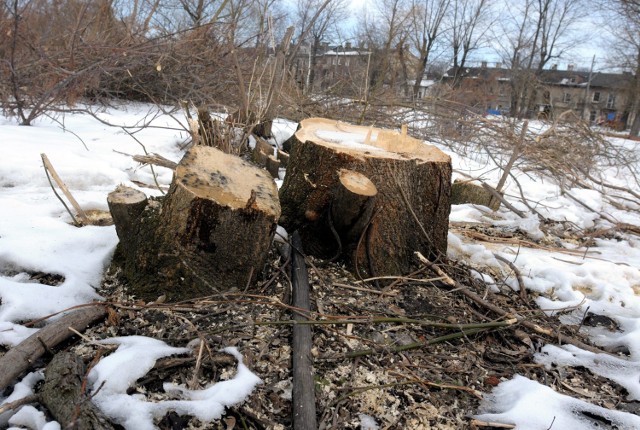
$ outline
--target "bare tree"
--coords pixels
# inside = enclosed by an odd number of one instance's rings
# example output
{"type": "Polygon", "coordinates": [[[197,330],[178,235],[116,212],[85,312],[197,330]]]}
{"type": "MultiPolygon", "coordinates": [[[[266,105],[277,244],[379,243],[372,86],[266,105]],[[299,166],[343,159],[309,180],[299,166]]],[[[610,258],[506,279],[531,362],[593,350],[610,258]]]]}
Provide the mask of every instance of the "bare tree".
{"type": "Polygon", "coordinates": [[[486,38],[487,33],[492,22],[490,14],[489,2],[486,0],[453,0],[451,18],[450,42],[453,53],[453,67],[454,73],[452,86],[456,87],[460,84],[464,67],[471,52],[481,47],[486,38]]]}
{"type": "Polygon", "coordinates": [[[359,24],[359,37],[367,43],[368,49],[372,52],[369,64],[368,83],[368,92],[380,92],[385,86],[392,89],[397,79],[398,68],[402,66],[398,55],[406,42],[408,37],[408,30],[412,14],[412,5],[405,0],[375,0],[369,7],[368,13],[362,15],[359,24]]]}
{"type": "Polygon", "coordinates": [[[308,45],[309,49],[308,65],[307,66],[308,73],[303,82],[303,88],[305,92],[312,90],[314,86],[317,59],[321,43],[331,40],[340,40],[339,30],[340,26],[347,17],[347,0],[333,0],[327,3],[325,0],[298,0],[296,6],[296,18],[294,24],[298,32],[297,38],[299,45],[304,44],[308,45]]]}
{"type": "Polygon", "coordinates": [[[111,12],[109,0],[92,2],[81,0],[69,0],[57,2],[50,2],[43,0],[9,0],[2,3],[4,19],[0,23],[4,37],[0,41],[0,80],[9,84],[0,90],[0,100],[5,111],[18,117],[21,124],[28,125],[49,109],[65,104],[72,104],[80,97],[95,88],[99,81],[100,70],[108,63],[108,56],[100,48],[106,45],[118,46],[121,40],[118,30],[118,23],[111,12]]]}
{"type": "Polygon", "coordinates": [[[451,4],[451,0],[424,0],[418,1],[414,0],[412,5],[411,24],[411,38],[413,45],[418,57],[418,64],[415,71],[415,79],[412,92],[413,97],[417,98],[420,86],[424,75],[427,69],[428,63],[436,42],[442,33],[442,24],[451,4]]]}
{"type": "Polygon", "coordinates": [[[521,3],[512,5],[509,9],[506,19],[501,20],[502,32],[497,39],[505,59],[512,71],[511,82],[511,114],[520,117],[530,116],[535,103],[539,78],[543,70],[553,58],[558,58],[577,43],[575,30],[586,12],[582,0],[526,0],[521,3]]]}

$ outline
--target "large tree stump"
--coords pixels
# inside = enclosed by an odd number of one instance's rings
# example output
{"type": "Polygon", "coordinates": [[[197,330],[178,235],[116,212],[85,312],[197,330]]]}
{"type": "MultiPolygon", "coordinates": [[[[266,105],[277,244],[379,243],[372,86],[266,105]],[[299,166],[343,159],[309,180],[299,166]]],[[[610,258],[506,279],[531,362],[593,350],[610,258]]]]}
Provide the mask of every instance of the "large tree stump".
{"type": "Polygon", "coordinates": [[[410,270],[414,251],[418,251],[433,258],[446,253],[451,182],[451,162],[448,156],[436,148],[402,133],[351,125],[326,119],[312,118],[303,121],[291,140],[291,156],[287,173],[280,194],[282,209],[281,223],[290,231],[299,230],[307,252],[322,258],[342,258],[359,276],[404,275],[410,270]]]}
{"type": "Polygon", "coordinates": [[[113,217],[120,240],[114,262],[121,267],[133,293],[146,300],[153,300],[165,294],[169,300],[182,300],[234,289],[242,289],[253,282],[262,268],[277,226],[280,208],[276,186],[268,173],[239,158],[210,147],[197,146],[189,150],[177,167],[169,193],[161,200],[151,199],[139,216],[140,196],[122,187],[109,196],[113,217]],[[122,193],[127,193],[131,205],[136,205],[136,210],[124,210],[122,193]]]}

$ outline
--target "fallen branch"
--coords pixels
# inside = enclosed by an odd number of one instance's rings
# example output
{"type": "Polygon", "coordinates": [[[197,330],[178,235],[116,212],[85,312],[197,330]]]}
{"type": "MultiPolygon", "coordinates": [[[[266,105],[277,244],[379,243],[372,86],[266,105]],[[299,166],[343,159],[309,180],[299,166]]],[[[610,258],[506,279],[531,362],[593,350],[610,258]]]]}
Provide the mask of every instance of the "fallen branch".
{"type": "MultiPolygon", "coordinates": [[[[480,391],[467,386],[441,383],[437,383],[421,379],[414,376],[413,380],[419,384],[442,389],[450,389],[457,390],[469,393],[478,398],[482,399],[484,395],[480,391]]],[[[398,372],[390,371],[389,374],[401,377],[406,378],[406,376],[398,372]]]]}
{"type": "MultiPolygon", "coordinates": [[[[54,180],[77,212],[83,223],[85,225],[89,224],[90,222],[86,214],[75,199],[69,190],[66,185],[59,176],[55,170],[53,166],[46,155],[47,154],[42,153],[41,156],[47,177],[51,176],[54,180]]],[[[75,217],[71,213],[62,199],[58,197],[62,202],[65,207],[70,214],[75,224],[76,222],[75,217]]],[[[55,194],[55,188],[54,191],[55,194]]]]}
{"type": "Polygon", "coordinates": [[[11,410],[15,410],[25,405],[38,402],[39,398],[37,395],[29,395],[24,397],[23,397],[12,402],[3,404],[0,408],[0,415],[6,412],[11,410]]]}
{"type": "Polygon", "coordinates": [[[177,166],[179,164],[159,155],[154,153],[155,154],[139,155],[135,155],[132,157],[134,161],[145,164],[154,165],[167,168],[174,170],[177,166]]]}
{"type": "Polygon", "coordinates": [[[474,429],[481,427],[488,427],[502,429],[512,429],[516,428],[516,426],[512,424],[501,423],[495,422],[490,422],[473,419],[470,423],[471,428],[474,429]]]}
{"type": "Polygon", "coordinates": [[[505,258],[498,254],[494,253],[494,257],[498,260],[508,265],[510,269],[514,272],[519,288],[519,293],[522,300],[528,305],[528,297],[524,283],[520,272],[516,266],[509,260],[505,258]]]}
{"type": "Polygon", "coordinates": [[[76,354],[69,352],[58,353],[45,370],[45,381],[40,396],[42,402],[60,424],[62,428],[71,428],[81,430],[97,429],[109,430],[114,428],[107,417],[92,403],[86,391],[86,382],[87,370],[83,361],[76,354]]]}
{"type": "Polygon", "coordinates": [[[96,305],[77,310],[66,315],[46,326],[9,350],[4,356],[0,357],[0,392],[12,384],[22,374],[28,369],[46,352],[73,335],[68,328],[70,327],[78,331],[83,331],[91,324],[105,317],[107,313],[106,307],[102,305],[96,305]]]}
{"type": "MultiPolygon", "coordinates": [[[[393,347],[386,347],[373,349],[359,350],[348,352],[339,358],[353,358],[371,355],[378,352],[390,352],[394,353],[423,348],[432,345],[473,335],[489,329],[490,328],[476,328],[472,329],[462,330],[458,332],[445,335],[430,339],[424,342],[412,342],[404,345],[393,347]]],[[[338,358],[336,357],[322,357],[325,359],[338,358]]],[[[510,325],[510,323],[505,323],[504,326],[510,325]]]]}
{"type": "Polygon", "coordinates": [[[361,318],[313,320],[306,319],[269,321],[256,321],[253,323],[257,326],[292,325],[292,326],[303,325],[311,326],[316,325],[338,325],[361,324],[367,325],[387,323],[412,324],[436,328],[464,330],[498,328],[515,324],[517,320],[512,318],[504,321],[499,321],[484,323],[470,323],[464,324],[446,323],[442,323],[426,320],[421,320],[408,318],[386,317],[365,317],[361,318]]]}
{"type": "Polygon", "coordinates": [[[415,253],[420,261],[439,276],[445,278],[444,282],[453,287],[459,292],[477,304],[505,318],[516,318],[519,324],[533,331],[538,334],[551,338],[565,344],[570,344],[582,349],[599,354],[609,354],[608,352],[592,346],[574,338],[557,332],[550,328],[541,326],[526,320],[525,318],[520,315],[510,313],[495,305],[485,300],[480,296],[465,286],[454,280],[439,267],[431,262],[418,252],[415,253]]]}

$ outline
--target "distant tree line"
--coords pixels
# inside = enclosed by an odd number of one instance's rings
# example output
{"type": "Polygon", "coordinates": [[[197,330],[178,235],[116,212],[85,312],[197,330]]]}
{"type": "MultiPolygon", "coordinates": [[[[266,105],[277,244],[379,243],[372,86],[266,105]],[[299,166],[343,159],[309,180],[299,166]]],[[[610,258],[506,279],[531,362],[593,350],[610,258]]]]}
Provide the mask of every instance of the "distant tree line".
{"type": "MultiPolygon", "coordinates": [[[[0,11],[0,103],[4,112],[16,116],[22,124],[29,124],[45,111],[71,106],[80,100],[110,100],[116,98],[176,105],[186,101],[196,106],[237,109],[258,114],[279,112],[294,118],[322,112],[318,96],[304,87],[312,80],[320,47],[325,42],[365,47],[369,54],[365,86],[367,103],[416,100],[422,82],[431,70],[450,68],[451,92],[461,85],[463,71],[476,51],[492,49],[500,55],[502,66],[511,70],[511,115],[522,118],[530,116],[537,93],[542,90],[538,80],[541,71],[592,36],[581,31],[585,18],[597,8],[588,0],[523,0],[516,2],[480,0],[371,0],[356,17],[345,0],[2,0],[0,11]],[[293,66],[304,46],[310,71],[304,85],[293,78],[293,66]],[[295,30],[285,39],[286,31],[291,25],[295,30]]],[[[602,1],[597,10],[614,28],[614,49],[610,49],[610,63],[638,74],[640,63],[640,7],[637,0],[602,1]]],[[[631,90],[640,95],[640,82],[631,90]]],[[[638,134],[640,118],[632,129],[638,134]]],[[[637,100],[633,108],[638,111],[640,104],[637,100]]]]}

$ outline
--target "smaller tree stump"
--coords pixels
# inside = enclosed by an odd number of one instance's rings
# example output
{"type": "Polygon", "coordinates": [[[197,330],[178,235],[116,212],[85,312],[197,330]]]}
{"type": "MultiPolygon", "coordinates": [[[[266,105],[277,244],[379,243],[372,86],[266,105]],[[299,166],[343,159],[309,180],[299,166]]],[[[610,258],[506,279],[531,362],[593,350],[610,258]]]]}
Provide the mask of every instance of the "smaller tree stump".
{"type": "Polygon", "coordinates": [[[338,185],[336,188],[334,197],[331,204],[331,219],[334,227],[338,234],[347,238],[348,243],[354,243],[358,240],[364,229],[370,221],[374,206],[374,198],[378,192],[377,188],[369,178],[362,174],[348,169],[340,169],[338,172],[338,185]]]}
{"type": "Polygon", "coordinates": [[[112,198],[114,209],[118,211],[114,218],[120,240],[114,263],[122,267],[133,293],[146,300],[153,300],[163,295],[169,300],[182,300],[234,289],[243,289],[254,281],[262,268],[277,226],[280,208],[276,186],[267,172],[237,157],[209,147],[197,146],[189,150],[177,167],[168,194],[160,201],[150,200],[140,216],[135,216],[141,204],[138,194],[126,201],[136,209],[120,208],[116,203],[126,199],[119,198],[123,190],[114,192],[112,198]]]}
{"type": "Polygon", "coordinates": [[[147,196],[140,191],[120,184],[113,192],[109,193],[107,198],[108,206],[116,227],[116,232],[120,241],[125,240],[130,237],[138,220],[148,203],[147,196]]]}

